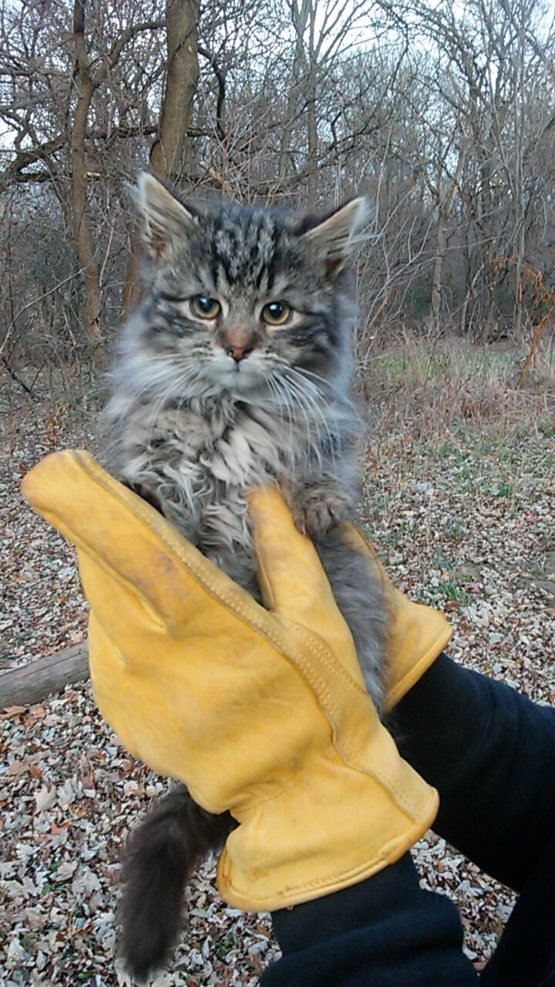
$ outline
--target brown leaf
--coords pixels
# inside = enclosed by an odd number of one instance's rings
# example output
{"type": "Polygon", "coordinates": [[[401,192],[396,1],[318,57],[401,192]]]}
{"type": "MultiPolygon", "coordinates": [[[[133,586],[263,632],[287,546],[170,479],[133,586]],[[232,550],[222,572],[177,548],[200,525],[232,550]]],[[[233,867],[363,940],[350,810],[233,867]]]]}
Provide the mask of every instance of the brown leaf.
{"type": "Polygon", "coordinates": [[[48,710],[43,706],[33,706],[28,709],[27,715],[25,717],[26,724],[30,726],[34,725],[38,721],[44,718],[48,710]]]}
{"type": "Polygon", "coordinates": [[[22,761],[18,760],[14,760],[10,765],[8,769],[8,775],[12,776],[16,776],[28,772],[28,766],[22,761]]]}
{"type": "Polygon", "coordinates": [[[24,706],[13,705],[11,706],[5,707],[2,713],[0,713],[0,719],[17,718],[22,716],[26,712],[28,707],[24,706]]]}

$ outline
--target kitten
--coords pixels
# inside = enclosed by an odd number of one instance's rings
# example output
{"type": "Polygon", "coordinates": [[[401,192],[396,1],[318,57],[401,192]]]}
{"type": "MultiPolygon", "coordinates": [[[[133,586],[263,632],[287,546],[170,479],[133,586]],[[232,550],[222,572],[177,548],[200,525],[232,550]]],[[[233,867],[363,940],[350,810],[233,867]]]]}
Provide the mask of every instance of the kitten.
{"type": "MultiPolygon", "coordinates": [[[[387,619],[380,577],[369,560],[342,542],[337,525],[352,518],[357,499],[357,445],[362,429],[351,391],[354,304],[345,264],[367,212],[365,199],[355,198],[323,218],[293,218],[272,210],[226,203],[201,206],[181,201],[151,174],[143,173],[138,182],[138,199],[144,222],[144,244],[151,263],[148,295],[122,331],[105,417],[111,433],[111,470],[161,511],[201,552],[260,600],[246,492],[259,485],[277,481],[288,500],[299,528],[313,539],[342,612],[351,629],[368,689],[379,708],[381,704],[387,619]]],[[[230,815],[212,816],[194,804],[185,787],[179,784],[147,817],[130,838],[123,872],[122,953],[129,970],[140,979],[165,958],[179,931],[184,886],[194,867],[208,850],[221,845],[235,824],[230,815]]]]}

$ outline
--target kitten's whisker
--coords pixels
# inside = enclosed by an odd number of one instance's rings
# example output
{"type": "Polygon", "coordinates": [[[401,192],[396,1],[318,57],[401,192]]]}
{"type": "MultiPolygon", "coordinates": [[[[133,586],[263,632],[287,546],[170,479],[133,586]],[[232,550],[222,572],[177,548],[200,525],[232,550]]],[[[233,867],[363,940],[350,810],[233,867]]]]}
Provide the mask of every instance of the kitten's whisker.
{"type": "MultiPolygon", "coordinates": [[[[277,396],[281,409],[286,410],[289,424],[289,452],[292,453],[298,446],[298,442],[294,442],[294,426],[298,419],[298,415],[297,406],[301,403],[296,400],[295,395],[291,392],[283,375],[279,375],[274,373],[272,377],[274,392],[277,396]]],[[[309,435],[309,423],[303,408],[301,408],[307,431],[309,435]]]]}
{"type": "MultiPolygon", "coordinates": [[[[334,385],[329,380],[318,374],[305,368],[300,368],[293,366],[290,368],[291,372],[309,382],[312,383],[317,381],[325,385],[325,389],[335,390],[334,385]]],[[[320,388],[314,383],[314,385],[320,393],[323,393],[322,389],[320,388]]]]}
{"type": "MultiPolygon", "coordinates": [[[[185,378],[184,374],[180,375],[177,380],[173,379],[175,374],[175,365],[165,360],[162,364],[159,363],[154,372],[150,367],[146,378],[140,387],[136,381],[131,383],[128,393],[130,401],[137,401],[150,394],[154,394],[158,396],[160,385],[169,384],[164,393],[166,399],[170,388],[181,388],[185,378]]],[[[192,376],[197,374],[196,368],[186,368],[186,373],[192,376]]]]}
{"type": "Polygon", "coordinates": [[[177,391],[178,399],[175,406],[176,410],[180,409],[190,396],[187,392],[184,393],[186,386],[190,384],[196,380],[198,376],[196,369],[191,367],[186,367],[177,378],[169,382],[167,386],[162,392],[154,404],[146,424],[150,441],[154,432],[157,420],[164,407],[177,391]]]}
{"type": "Polygon", "coordinates": [[[279,415],[280,423],[283,430],[284,424],[284,413],[283,403],[280,399],[279,389],[276,384],[274,384],[270,375],[265,375],[265,380],[272,397],[275,401],[279,415]]]}
{"type": "Polygon", "coordinates": [[[285,374],[280,378],[280,385],[283,393],[286,397],[289,406],[294,414],[294,407],[297,407],[302,413],[305,423],[308,435],[312,433],[312,428],[315,424],[313,415],[308,413],[315,408],[314,402],[304,394],[294,381],[285,374]]]}
{"type": "Polygon", "coordinates": [[[347,410],[349,414],[351,420],[349,428],[351,434],[357,425],[362,425],[360,414],[354,403],[339,393],[337,399],[325,395],[319,387],[304,378],[303,374],[294,368],[291,368],[291,375],[298,385],[302,387],[303,396],[316,392],[320,399],[317,403],[321,413],[320,420],[324,426],[330,445],[330,451],[334,460],[337,447],[337,439],[344,431],[344,417],[347,410]],[[330,423],[334,426],[333,434],[330,429],[330,423]],[[308,383],[309,391],[305,390],[308,383]]]}
{"type": "Polygon", "coordinates": [[[334,405],[337,403],[334,397],[334,392],[331,388],[327,388],[328,393],[312,381],[308,379],[300,372],[295,368],[289,368],[288,375],[290,379],[295,381],[302,391],[303,395],[310,398],[315,401],[323,417],[334,416],[334,405]]]}
{"type": "Polygon", "coordinates": [[[320,393],[324,396],[323,392],[314,381],[318,381],[324,384],[325,386],[339,403],[345,405],[360,418],[360,411],[356,404],[347,396],[342,389],[330,381],[318,374],[305,368],[300,369],[296,367],[291,367],[291,372],[302,379],[305,383],[312,384],[316,389],[320,393]]]}
{"type": "MultiPolygon", "coordinates": [[[[327,450],[334,461],[337,444],[337,432],[333,433],[330,427],[329,418],[331,412],[331,417],[335,421],[332,407],[328,404],[317,400],[314,393],[301,387],[300,381],[289,375],[285,377],[291,390],[294,394],[299,404],[304,406],[310,415],[317,436],[318,444],[312,451],[317,453],[317,460],[321,465],[323,446],[327,446],[327,450]]],[[[317,389],[316,393],[321,394],[317,389]]]]}
{"type": "Polygon", "coordinates": [[[293,424],[294,410],[289,400],[289,396],[282,384],[279,377],[269,374],[265,378],[272,393],[276,397],[282,428],[285,424],[284,417],[284,412],[287,412],[287,420],[289,436],[289,441],[288,450],[294,449],[294,439],[293,424]]]}
{"type": "Polygon", "coordinates": [[[305,428],[304,434],[310,441],[309,445],[305,442],[301,447],[304,459],[308,462],[310,458],[315,458],[319,466],[322,461],[321,436],[318,421],[321,416],[321,412],[313,398],[303,393],[296,383],[284,375],[281,379],[281,383],[286,390],[303,417],[305,428]],[[314,438],[314,429],[316,433],[314,438]]]}

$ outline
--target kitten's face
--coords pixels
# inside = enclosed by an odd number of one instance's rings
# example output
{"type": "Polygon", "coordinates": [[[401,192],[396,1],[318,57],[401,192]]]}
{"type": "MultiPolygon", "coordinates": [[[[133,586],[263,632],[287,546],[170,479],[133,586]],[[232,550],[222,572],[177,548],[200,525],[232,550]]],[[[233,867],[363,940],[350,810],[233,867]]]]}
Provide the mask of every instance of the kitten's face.
{"type": "Polygon", "coordinates": [[[305,220],[302,225],[266,209],[224,204],[205,210],[183,205],[151,175],[142,175],[139,188],[145,223],[145,241],[153,263],[152,291],[145,305],[134,343],[161,384],[179,398],[180,387],[188,394],[214,394],[225,390],[240,398],[264,391],[278,401],[287,377],[290,392],[301,386],[303,373],[334,380],[349,354],[352,328],[352,307],[342,271],[353,234],[367,215],[364,200],[354,200],[322,222],[305,220]]]}

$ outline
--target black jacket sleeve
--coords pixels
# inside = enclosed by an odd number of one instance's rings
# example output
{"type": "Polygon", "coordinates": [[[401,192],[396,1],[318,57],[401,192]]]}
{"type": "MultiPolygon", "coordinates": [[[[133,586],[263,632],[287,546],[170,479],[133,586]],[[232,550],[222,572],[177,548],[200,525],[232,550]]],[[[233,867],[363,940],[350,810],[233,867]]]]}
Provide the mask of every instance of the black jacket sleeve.
{"type": "Polygon", "coordinates": [[[284,956],[266,971],[261,980],[261,987],[475,987],[479,982],[473,967],[462,952],[462,929],[456,908],[445,896],[421,890],[411,858],[408,854],[401,860],[362,883],[297,907],[273,913],[274,932],[284,956]]]}
{"type": "Polygon", "coordinates": [[[391,727],[401,754],[440,793],[440,809],[433,828],[487,873],[517,891],[522,890],[532,870],[555,833],[555,708],[537,705],[510,687],[457,664],[445,655],[441,656],[395,709],[391,727]]]}

